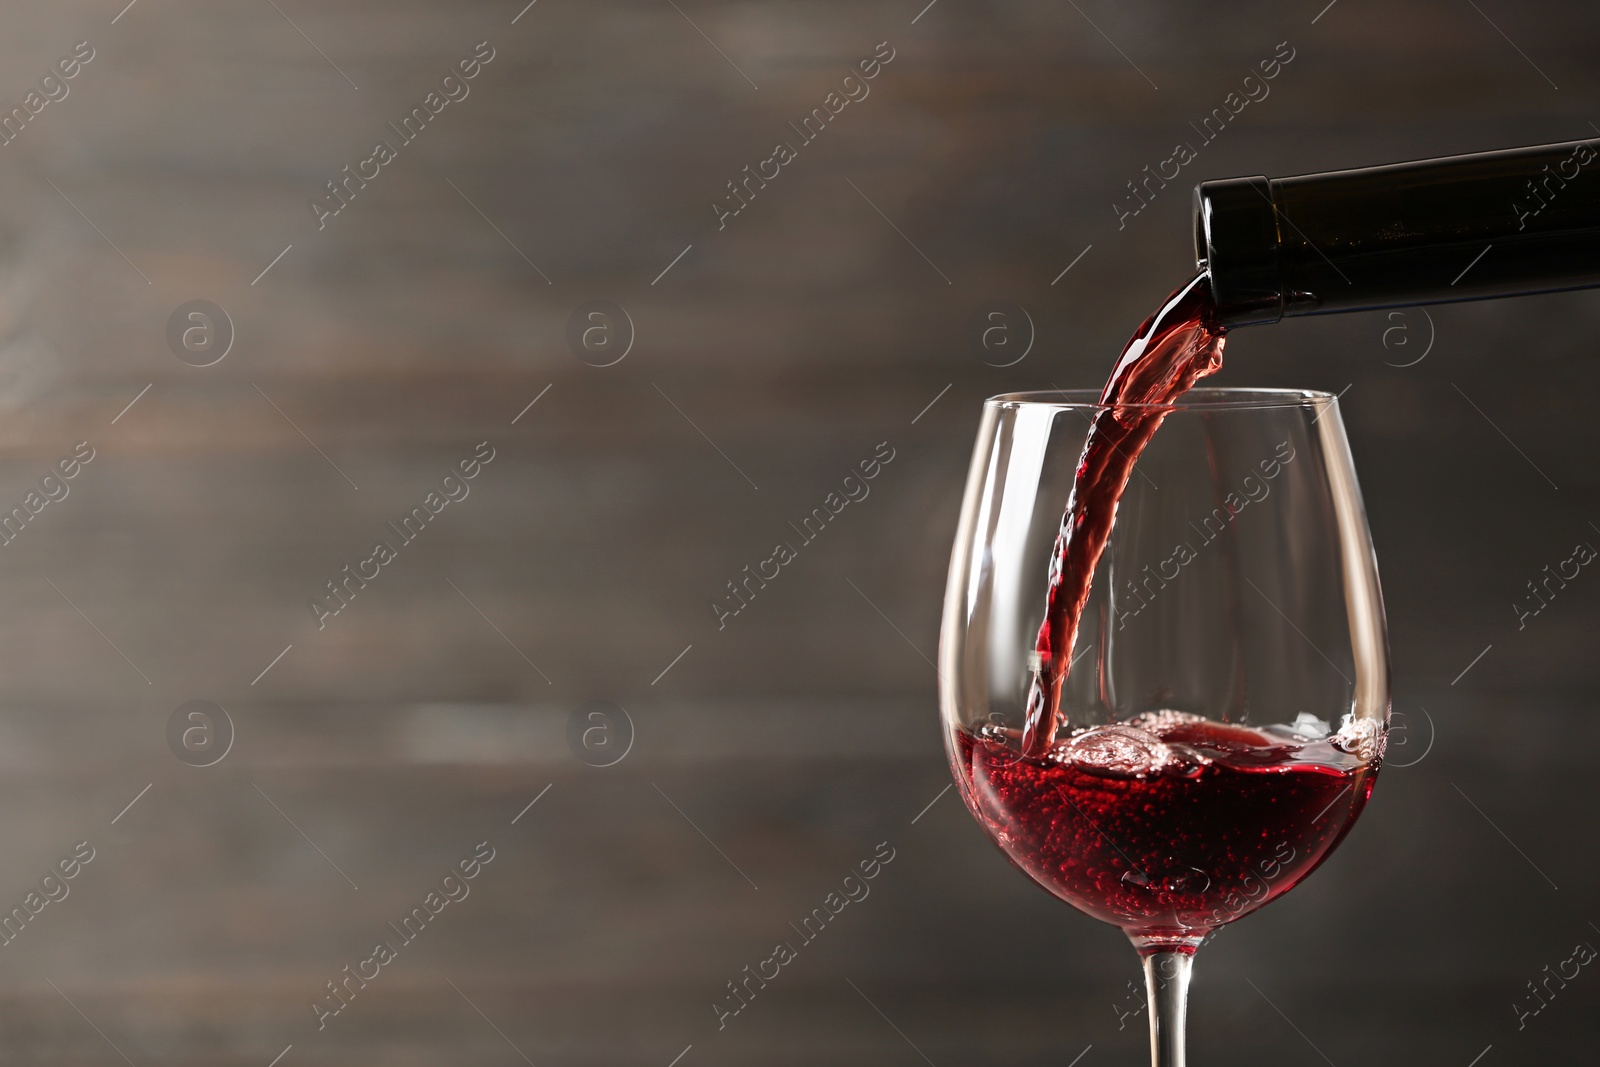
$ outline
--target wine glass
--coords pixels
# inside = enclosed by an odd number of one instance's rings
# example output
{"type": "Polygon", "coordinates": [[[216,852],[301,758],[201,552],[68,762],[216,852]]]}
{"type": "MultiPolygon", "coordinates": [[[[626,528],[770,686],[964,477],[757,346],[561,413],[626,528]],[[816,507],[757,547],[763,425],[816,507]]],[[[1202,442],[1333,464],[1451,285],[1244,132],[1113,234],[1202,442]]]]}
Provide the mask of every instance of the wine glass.
{"type": "Polygon", "coordinates": [[[1144,960],[1154,1067],[1183,1066],[1185,1008],[1192,956],[1207,934],[1284,894],[1328,857],[1363,810],[1381,764],[1390,704],[1386,624],[1370,534],[1335,396],[1315,391],[1197,388],[1171,406],[1132,471],[1084,607],[1061,697],[1059,731],[1041,756],[1023,755],[1024,716],[1055,537],[1098,399],[1092,392],[1023,393],[994,397],[984,408],[951,561],[940,642],[941,707],[952,770],[969,810],[1006,857],[1048,891],[1090,915],[1123,928],[1144,960]]]}

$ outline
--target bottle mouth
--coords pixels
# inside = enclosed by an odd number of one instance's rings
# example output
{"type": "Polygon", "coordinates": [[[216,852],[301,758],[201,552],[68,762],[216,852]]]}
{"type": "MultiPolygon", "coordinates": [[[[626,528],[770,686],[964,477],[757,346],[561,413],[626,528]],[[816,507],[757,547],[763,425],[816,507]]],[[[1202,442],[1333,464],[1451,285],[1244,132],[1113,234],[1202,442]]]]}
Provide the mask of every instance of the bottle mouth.
{"type": "Polygon", "coordinates": [[[1108,410],[1220,411],[1269,408],[1284,409],[1300,408],[1310,411],[1322,410],[1338,402],[1335,394],[1323,390],[1276,388],[1197,387],[1188,391],[1177,401],[1164,404],[1127,404],[1113,405],[1101,403],[1099,390],[1081,389],[1017,392],[997,395],[986,400],[985,406],[1006,409],[1026,407],[1042,407],[1089,412],[1108,410]]]}
{"type": "Polygon", "coordinates": [[[1279,256],[1281,241],[1271,182],[1263,175],[1203,182],[1196,186],[1194,195],[1195,245],[1197,266],[1208,274],[1218,321],[1226,327],[1271,323],[1282,318],[1283,306],[1279,256]]]}

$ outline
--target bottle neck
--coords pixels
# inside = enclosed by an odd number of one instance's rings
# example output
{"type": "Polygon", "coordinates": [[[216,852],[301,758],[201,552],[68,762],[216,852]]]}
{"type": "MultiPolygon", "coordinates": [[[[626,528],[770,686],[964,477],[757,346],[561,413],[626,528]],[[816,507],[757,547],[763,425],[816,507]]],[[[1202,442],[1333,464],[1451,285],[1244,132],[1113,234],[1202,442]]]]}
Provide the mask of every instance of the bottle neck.
{"type": "Polygon", "coordinates": [[[1201,183],[1195,191],[1196,256],[1209,275],[1220,319],[1229,326],[1271,322],[1291,316],[1486,298],[1600,286],[1600,139],[1285,178],[1246,177],[1201,183]]]}

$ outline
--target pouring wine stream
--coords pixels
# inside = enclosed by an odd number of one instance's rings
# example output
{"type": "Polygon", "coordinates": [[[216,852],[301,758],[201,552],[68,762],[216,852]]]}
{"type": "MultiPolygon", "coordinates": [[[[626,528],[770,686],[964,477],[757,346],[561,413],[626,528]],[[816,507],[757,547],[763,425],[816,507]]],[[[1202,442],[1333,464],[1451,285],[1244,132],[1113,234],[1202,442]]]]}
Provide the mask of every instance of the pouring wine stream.
{"type": "Polygon", "coordinates": [[[1093,419],[1058,534],[1048,578],[1046,612],[1036,640],[1022,742],[1023,754],[1039,758],[1048,752],[1061,725],[1060,696],[1071,665],[1071,653],[1096,568],[1113,528],[1118,504],[1138,458],[1166,416],[1165,406],[1175,402],[1201,378],[1220,369],[1226,330],[1216,320],[1208,273],[1203,271],[1173,293],[1127,342],[1100,397],[1101,407],[1093,419]]]}

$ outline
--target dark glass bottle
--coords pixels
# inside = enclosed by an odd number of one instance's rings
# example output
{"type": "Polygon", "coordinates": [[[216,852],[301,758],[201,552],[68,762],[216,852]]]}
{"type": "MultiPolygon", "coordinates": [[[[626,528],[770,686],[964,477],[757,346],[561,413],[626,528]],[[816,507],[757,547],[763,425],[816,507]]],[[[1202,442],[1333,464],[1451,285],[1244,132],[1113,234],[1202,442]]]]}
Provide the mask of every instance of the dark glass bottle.
{"type": "Polygon", "coordinates": [[[1204,182],[1195,189],[1196,254],[1200,266],[1208,271],[1220,320],[1230,326],[1275,322],[1281,317],[1486,298],[1600,286],[1600,139],[1596,139],[1277,179],[1250,177],[1204,182]]]}

